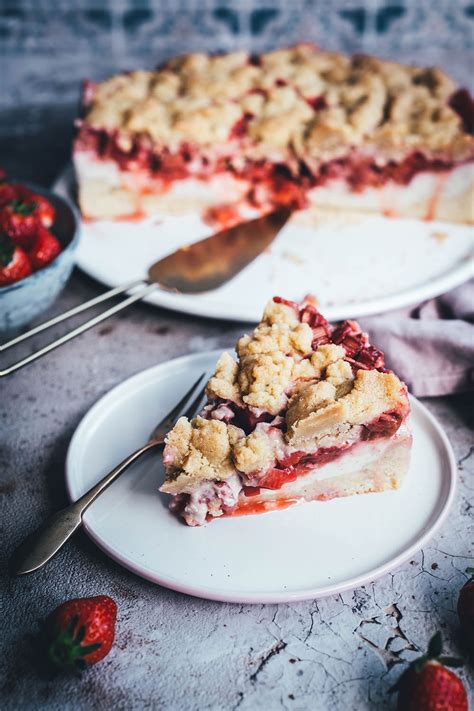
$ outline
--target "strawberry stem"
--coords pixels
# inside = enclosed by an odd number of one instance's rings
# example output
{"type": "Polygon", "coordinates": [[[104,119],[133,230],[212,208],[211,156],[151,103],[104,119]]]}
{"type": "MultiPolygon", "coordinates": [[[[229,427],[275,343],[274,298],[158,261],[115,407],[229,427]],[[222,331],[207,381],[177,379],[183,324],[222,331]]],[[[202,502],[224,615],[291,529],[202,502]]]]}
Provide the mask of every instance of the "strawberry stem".
{"type": "Polygon", "coordinates": [[[37,205],[35,201],[30,202],[26,202],[19,199],[16,199],[11,201],[10,205],[12,208],[15,214],[26,216],[33,214],[37,207],[37,205]]]}
{"type": "Polygon", "coordinates": [[[56,626],[51,635],[48,650],[48,656],[49,660],[54,667],[61,669],[69,668],[73,667],[81,669],[87,667],[87,661],[85,657],[100,648],[101,643],[95,643],[83,646],[81,644],[86,634],[86,627],[83,625],[76,631],[79,619],[78,616],[74,616],[70,621],[66,628],[62,630],[56,626]]]}

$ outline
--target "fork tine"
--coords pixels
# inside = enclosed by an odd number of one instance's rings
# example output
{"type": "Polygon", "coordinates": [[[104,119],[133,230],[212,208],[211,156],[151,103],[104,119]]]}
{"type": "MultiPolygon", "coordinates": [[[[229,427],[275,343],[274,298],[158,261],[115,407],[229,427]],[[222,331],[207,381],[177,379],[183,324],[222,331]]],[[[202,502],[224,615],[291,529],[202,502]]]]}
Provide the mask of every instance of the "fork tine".
{"type": "MultiPolygon", "coordinates": [[[[169,428],[173,425],[190,398],[197,387],[202,381],[206,374],[207,373],[203,372],[175,406],[155,428],[154,433],[164,428],[169,428]]],[[[202,397],[203,390],[201,389],[198,397],[202,397]]]]}
{"type": "Polygon", "coordinates": [[[189,419],[193,419],[191,418],[200,411],[201,407],[201,402],[203,402],[205,393],[206,385],[204,385],[199,392],[195,398],[191,403],[183,414],[183,415],[189,419]]]}

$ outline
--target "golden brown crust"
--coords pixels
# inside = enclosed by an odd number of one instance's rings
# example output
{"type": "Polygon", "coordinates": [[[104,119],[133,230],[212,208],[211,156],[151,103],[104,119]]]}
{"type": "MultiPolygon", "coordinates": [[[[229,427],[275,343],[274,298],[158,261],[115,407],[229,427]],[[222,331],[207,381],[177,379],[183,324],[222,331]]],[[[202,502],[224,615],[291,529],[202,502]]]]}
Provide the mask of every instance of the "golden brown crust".
{"type": "Polygon", "coordinates": [[[157,71],[137,71],[116,76],[96,86],[85,116],[86,123],[95,128],[115,130],[124,135],[148,136],[156,143],[174,147],[186,142],[208,148],[236,143],[232,130],[245,113],[247,120],[247,132],[239,141],[239,155],[250,158],[266,157],[309,158],[315,162],[336,157],[352,146],[371,152],[382,150],[387,157],[419,148],[434,154],[461,159],[472,154],[473,139],[464,132],[460,117],[447,103],[456,88],[454,82],[439,69],[413,67],[369,57],[351,57],[329,52],[321,52],[309,45],[298,45],[261,55],[258,67],[251,63],[247,52],[236,52],[213,57],[200,53],[178,57],[157,71]]]}

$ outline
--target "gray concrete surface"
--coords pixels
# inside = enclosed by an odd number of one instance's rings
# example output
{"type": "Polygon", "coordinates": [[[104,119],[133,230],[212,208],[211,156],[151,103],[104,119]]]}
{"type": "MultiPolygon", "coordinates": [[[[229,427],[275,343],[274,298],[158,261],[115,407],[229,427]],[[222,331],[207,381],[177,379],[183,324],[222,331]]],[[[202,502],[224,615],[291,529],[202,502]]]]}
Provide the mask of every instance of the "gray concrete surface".
{"type": "MultiPolygon", "coordinates": [[[[229,605],[195,599],[153,585],[120,568],[93,545],[81,532],[44,571],[22,579],[10,579],[5,573],[6,558],[25,535],[65,502],[64,457],[74,429],[92,404],[112,387],[137,371],[179,355],[233,344],[242,327],[237,324],[195,319],[140,304],[0,384],[0,472],[3,611],[0,620],[0,706],[4,709],[173,709],[190,711],[208,709],[287,709],[302,711],[395,708],[388,690],[405,665],[424,648],[435,629],[442,629],[448,653],[462,654],[456,610],[457,595],[466,578],[464,569],[473,563],[473,476],[472,399],[469,395],[425,401],[428,407],[441,421],[453,445],[459,469],[459,484],[455,504],[441,531],[431,543],[403,567],[375,583],[338,596],[290,605],[229,605]],[[49,678],[40,669],[31,643],[40,619],[66,598],[103,593],[113,596],[119,607],[116,642],[107,659],[80,677],[49,678]]],[[[66,157],[70,130],[52,113],[34,114],[10,112],[0,127],[0,135],[16,132],[22,121],[28,130],[25,139],[0,139],[2,160],[16,175],[47,183],[66,157]]],[[[77,272],[51,313],[56,313],[100,293],[103,288],[77,272]]],[[[460,674],[473,687],[468,665],[460,674]]]]}

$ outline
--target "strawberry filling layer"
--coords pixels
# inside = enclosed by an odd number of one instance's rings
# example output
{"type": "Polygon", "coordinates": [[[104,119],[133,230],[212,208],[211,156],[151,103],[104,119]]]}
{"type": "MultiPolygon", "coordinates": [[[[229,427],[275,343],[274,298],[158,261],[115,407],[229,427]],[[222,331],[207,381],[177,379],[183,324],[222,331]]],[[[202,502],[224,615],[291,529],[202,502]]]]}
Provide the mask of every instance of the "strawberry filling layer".
{"type": "Polygon", "coordinates": [[[259,488],[272,489],[274,490],[279,489],[286,483],[296,480],[299,476],[303,476],[313,469],[336,459],[348,450],[352,445],[349,444],[338,447],[319,448],[314,454],[308,454],[305,452],[295,452],[284,460],[277,463],[276,466],[268,470],[259,481],[259,488]]]}
{"type": "MultiPolygon", "coordinates": [[[[167,192],[175,182],[189,178],[207,180],[216,174],[231,173],[236,179],[246,181],[248,185],[247,201],[258,208],[269,204],[288,205],[298,209],[307,207],[307,191],[335,180],[343,180],[353,192],[361,192],[367,188],[379,188],[389,182],[407,186],[417,174],[424,172],[444,173],[463,163],[449,159],[431,158],[420,151],[412,151],[401,161],[390,160],[382,164],[349,148],[347,156],[321,163],[313,167],[301,160],[291,168],[283,162],[273,163],[267,160],[246,160],[243,166],[234,164],[233,156],[240,152],[235,143],[245,139],[249,119],[246,114],[233,128],[229,137],[232,149],[216,156],[204,154],[197,147],[184,142],[175,150],[156,146],[146,137],[133,137],[124,139],[118,132],[95,128],[82,123],[75,144],[75,153],[85,152],[93,154],[100,160],[113,161],[121,171],[137,174],[136,188],[144,192],[167,192]]],[[[462,95],[455,101],[462,103],[462,95]]]]}

